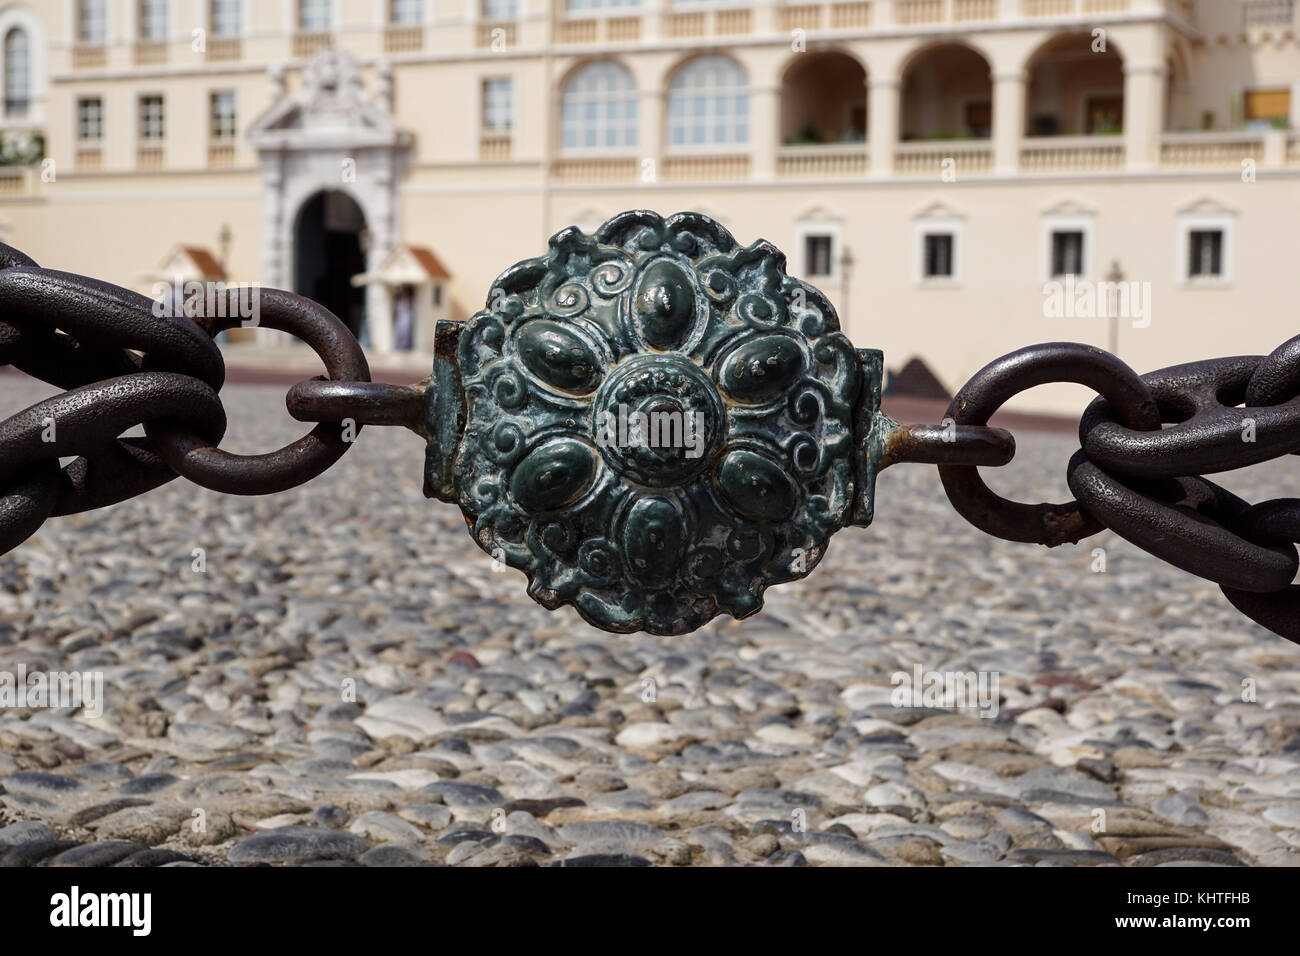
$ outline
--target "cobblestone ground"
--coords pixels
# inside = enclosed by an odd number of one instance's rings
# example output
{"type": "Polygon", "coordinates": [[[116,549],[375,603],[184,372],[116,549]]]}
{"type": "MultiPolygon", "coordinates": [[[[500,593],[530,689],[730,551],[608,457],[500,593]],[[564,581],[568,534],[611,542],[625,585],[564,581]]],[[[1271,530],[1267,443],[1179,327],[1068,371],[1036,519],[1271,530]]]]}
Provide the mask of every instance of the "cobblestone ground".
{"type": "MultiPolygon", "coordinates": [[[[0,711],[0,861],[11,865],[336,862],[478,865],[637,864],[1175,865],[1188,863],[1290,865],[1300,861],[1300,649],[1238,617],[1210,584],[1166,567],[1111,535],[1054,551],[986,539],[949,510],[933,468],[897,468],[881,476],[877,524],[840,533],[810,578],[769,592],[766,611],[742,624],[722,619],[687,637],[614,636],[588,628],[569,608],[551,615],[527,599],[518,572],[498,573],[468,538],[457,509],[421,497],[422,443],[408,432],[368,428],[342,464],[305,488],[260,500],[221,497],[180,481],[110,510],[55,520],[0,564],[0,672],[74,670],[104,674],[104,715],[21,707],[0,711]],[[997,672],[998,715],[891,704],[891,674],[923,672],[997,672]],[[1094,573],[1094,547],[1105,548],[1106,573],[1094,573]],[[194,548],[205,549],[206,572],[193,571],[194,548]]],[[[1069,437],[1021,435],[1018,460],[996,478],[1005,492],[1063,501],[1069,437]]],[[[233,451],[264,450],[295,435],[278,388],[229,388],[233,451]]],[[[1295,492],[1277,464],[1224,483],[1254,499],[1295,492]]],[[[13,410],[37,397],[22,379],[0,377],[0,406],[13,410]]]]}

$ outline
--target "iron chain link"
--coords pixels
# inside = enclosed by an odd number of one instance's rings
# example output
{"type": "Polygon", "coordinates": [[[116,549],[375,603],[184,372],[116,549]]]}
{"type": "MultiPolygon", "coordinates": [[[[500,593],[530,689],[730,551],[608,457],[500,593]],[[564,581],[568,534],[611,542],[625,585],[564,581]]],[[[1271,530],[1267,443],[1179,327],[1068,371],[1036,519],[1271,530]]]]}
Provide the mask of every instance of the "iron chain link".
{"type": "MultiPolygon", "coordinates": [[[[262,494],[284,490],[311,479],[333,464],[348,448],[340,421],[320,422],[308,435],[277,451],[257,456],[233,455],[218,448],[228,422],[219,395],[226,369],[214,335],[242,323],[238,289],[219,290],[218,296],[199,296],[179,315],[155,315],[156,301],[126,289],[83,276],[43,269],[20,251],[0,243],[0,362],[66,391],[0,421],[0,555],[33,535],[47,518],[104,507],[144,493],[180,475],[213,490],[239,494],[262,494]],[[144,426],[145,437],[120,437],[135,426],[144,426]],[[60,458],[75,458],[61,469],[60,458]]],[[[280,290],[258,290],[258,325],[288,332],[306,341],[323,358],[330,380],[369,382],[369,371],[361,346],[338,318],[313,301],[280,290]]]]}
{"type": "MultiPolygon", "coordinates": [[[[980,370],[953,398],[947,413],[966,440],[961,454],[939,456],[939,473],[952,506],[976,527],[1000,538],[1056,546],[1108,529],[1173,565],[1216,582],[1237,609],[1284,638],[1300,643],[1300,585],[1293,583],[1300,560],[1300,497],[1249,504],[1203,477],[1300,452],[1300,339],[1298,335],[1267,356],[1231,357],[1176,366],[1140,376],[1111,353],[1076,343],[1048,343],[1009,353],[980,370]],[[1076,499],[1063,504],[1024,504],[995,495],[979,476],[978,465],[1009,461],[1015,445],[1009,433],[985,427],[993,413],[1018,392],[1049,382],[1079,382],[1100,393],[1079,420],[1080,449],[1067,464],[1067,482],[1076,499]]],[[[236,456],[218,448],[228,423],[219,395],[226,371],[215,334],[242,324],[238,289],[225,290],[228,302],[205,297],[181,316],[157,316],[154,300],[108,283],[42,268],[18,250],[0,243],[0,366],[8,365],[65,391],[0,421],[0,555],[33,535],[47,518],[104,507],[138,495],[180,476],[227,494],[261,494],[285,490],[323,473],[349,448],[340,418],[353,411],[355,424],[411,424],[420,401],[418,388],[372,384],[361,345],[337,317],[310,299],[277,290],[259,290],[258,325],[290,333],[307,342],[325,362],[328,378],[297,384],[287,399],[293,417],[318,423],[300,440],[266,455],[236,456]],[[144,426],[145,438],[120,436],[135,426],[144,426]]],[[[927,443],[915,428],[894,437],[895,460],[924,460],[911,445],[927,443]]]]}
{"type": "Polygon", "coordinates": [[[1300,452],[1300,335],[1265,356],[1230,357],[1174,366],[1140,376],[1114,356],[1093,347],[1072,343],[1053,343],[1026,348],[997,359],[974,376],[953,398],[947,413],[958,425],[982,425],[1011,395],[1046,382],[1078,382],[1100,393],[1080,417],[1080,448],[1067,464],[1067,482],[1076,499],[1068,503],[1029,505],[1000,498],[985,485],[974,466],[945,464],[938,466],[947,495],[960,514],[981,530],[1004,539],[1053,545],[1077,541],[1106,528],[1170,564],[1217,583],[1235,608],[1282,637],[1300,643],[1300,585],[1293,584],[1299,562],[1295,544],[1300,541],[1300,498],[1278,498],[1252,505],[1203,477],[1300,452]]]}

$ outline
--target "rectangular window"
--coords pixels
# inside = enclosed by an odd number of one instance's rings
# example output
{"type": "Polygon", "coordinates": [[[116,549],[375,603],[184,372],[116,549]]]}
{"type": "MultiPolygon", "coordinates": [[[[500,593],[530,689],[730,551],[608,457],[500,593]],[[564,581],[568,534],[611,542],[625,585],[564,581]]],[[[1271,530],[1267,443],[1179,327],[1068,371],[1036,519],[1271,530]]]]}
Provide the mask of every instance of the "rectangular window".
{"type": "Polygon", "coordinates": [[[78,0],[78,39],[81,44],[98,46],[106,43],[106,0],[78,0]]]}
{"type": "Polygon", "coordinates": [[[1188,275],[1192,278],[1220,278],[1224,277],[1223,262],[1224,232],[1218,229],[1194,229],[1189,232],[1189,250],[1188,275]]]}
{"type": "Polygon", "coordinates": [[[517,0],[482,0],[482,19],[492,21],[499,21],[514,20],[517,15],[517,0]]]}
{"type": "Polygon", "coordinates": [[[509,133],[513,124],[513,109],[512,80],[507,77],[484,80],[482,90],[482,125],[485,132],[499,134],[509,133]]]}
{"type": "Polygon", "coordinates": [[[164,41],[167,36],[167,10],[168,0],[139,0],[138,9],[138,36],[140,40],[148,42],[157,42],[164,41]]]}
{"type": "Polygon", "coordinates": [[[804,237],[805,269],[808,276],[821,277],[832,275],[832,236],[823,234],[811,234],[804,237]]]}
{"type": "Polygon", "coordinates": [[[164,101],[162,95],[149,95],[140,97],[139,104],[139,137],[142,142],[153,144],[159,144],[164,137],[165,129],[164,101]]]}
{"type": "Polygon", "coordinates": [[[390,9],[390,24],[396,26],[410,26],[417,25],[421,22],[423,14],[423,0],[391,0],[390,9]]]}
{"type": "Polygon", "coordinates": [[[102,99],[98,97],[79,98],[77,105],[77,127],[78,139],[84,142],[93,142],[102,140],[103,130],[103,112],[102,99]]]}
{"type": "Polygon", "coordinates": [[[1245,27],[1279,26],[1290,26],[1294,23],[1295,7],[1295,0],[1241,0],[1243,23],[1245,27]]]}
{"type": "Polygon", "coordinates": [[[954,273],[953,267],[954,235],[950,233],[927,233],[924,238],[923,278],[951,278],[954,273]]]}
{"type": "Polygon", "coordinates": [[[328,32],[331,28],[331,6],[332,0],[299,0],[299,29],[306,32],[328,32]]]}
{"type": "Polygon", "coordinates": [[[1084,273],[1084,232],[1077,230],[1063,230],[1051,232],[1051,276],[1080,275],[1084,273]]]}
{"type": "Polygon", "coordinates": [[[233,140],[237,134],[236,94],[232,91],[218,91],[211,94],[210,107],[210,135],[213,140],[226,141],[233,140]]]}
{"type": "Polygon", "coordinates": [[[210,24],[212,35],[225,37],[238,35],[241,31],[240,16],[240,0],[212,0],[210,24]]]}

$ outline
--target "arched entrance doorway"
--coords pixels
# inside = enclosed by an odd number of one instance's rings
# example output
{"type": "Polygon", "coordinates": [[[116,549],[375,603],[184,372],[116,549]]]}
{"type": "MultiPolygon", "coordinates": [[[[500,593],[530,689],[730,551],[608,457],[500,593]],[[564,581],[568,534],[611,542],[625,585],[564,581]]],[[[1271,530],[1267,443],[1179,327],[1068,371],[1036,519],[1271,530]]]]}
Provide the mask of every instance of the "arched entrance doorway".
{"type": "Polygon", "coordinates": [[[346,193],[336,190],[315,193],[301,206],[294,229],[294,290],[320,303],[341,319],[359,340],[366,344],[365,313],[365,288],[351,284],[353,276],[366,272],[366,252],[363,241],[366,225],[364,215],[359,205],[346,193]]]}

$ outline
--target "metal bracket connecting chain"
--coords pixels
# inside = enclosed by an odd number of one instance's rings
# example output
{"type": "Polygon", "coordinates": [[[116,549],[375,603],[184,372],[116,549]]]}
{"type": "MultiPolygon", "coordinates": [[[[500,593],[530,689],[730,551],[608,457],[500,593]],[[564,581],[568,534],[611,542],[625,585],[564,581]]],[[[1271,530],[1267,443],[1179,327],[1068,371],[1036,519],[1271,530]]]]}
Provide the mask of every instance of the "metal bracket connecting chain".
{"type": "MultiPolygon", "coordinates": [[[[321,422],[306,436],[278,451],[256,456],[233,455],[217,447],[226,432],[227,418],[218,394],[225,377],[224,360],[213,338],[220,331],[239,325],[241,312],[232,298],[200,296],[188,303],[183,315],[156,315],[154,300],[102,281],[42,268],[19,250],[0,244],[0,365],[8,365],[65,391],[0,421],[0,555],[29,538],[47,518],[107,506],[144,493],[181,475],[203,486],[228,493],[261,494],[284,490],[311,479],[333,464],[348,448],[339,419],[321,422]],[[119,436],[137,426],[144,426],[145,438],[119,436]],[[76,458],[60,469],[60,458],[76,458]]],[[[276,290],[259,290],[259,325],[285,331],[306,341],[321,357],[332,380],[368,384],[369,370],[359,344],[338,318],[307,298],[276,290]]],[[[226,289],[220,296],[237,296],[240,290],[226,289]]]]}
{"type": "Polygon", "coordinates": [[[1076,500],[1058,505],[1011,502],[991,492],[970,464],[941,464],[939,470],[947,496],[960,514],[981,530],[1004,539],[1055,546],[1108,529],[1168,563],[1219,584],[1228,600],[1239,610],[1278,635],[1300,643],[1300,586],[1292,583],[1299,565],[1295,543],[1300,541],[1300,498],[1272,499],[1253,506],[1203,477],[1300,452],[1300,335],[1265,356],[1230,357],[1174,366],[1140,376],[1116,357],[1092,347],[1073,343],[1053,343],[1026,348],[999,358],[977,373],[953,398],[947,413],[960,425],[981,426],[1010,396],[1036,385],[1058,381],[1083,383],[1100,393],[1080,418],[1080,449],[1067,464],[1067,482],[1076,500]]]}
{"type": "Polygon", "coordinates": [[[530,575],[530,594],[550,608],[566,602],[604,629],[682,633],[725,611],[742,618],[760,608],[762,587],[806,574],[835,530],[872,521],[876,472],[899,462],[936,464],[949,501],[975,527],[1005,539],[1056,546],[1108,530],[1176,566],[1218,583],[1233,606],[1282,637],[1300,642],[1300,498],[1273,499],[1252,505],[1203,477],[1300,452],[1300,335],[1270,353],[1180,365],[1140,376],[1115,356],[1090,346],[1054,342],[1012,352],[981,369],[952,399],[944,425],[899,425],[879,411],[883,354],[852,348],[822,294],[784,273],[784,257],[762,240],[745,248],[705,216],[632,211],[613,218],[592,237],[572,228],[555,236],[549,256],[519,263],[498,279],[488,308],[467,321],[438,323],[433,376],[411,386],[373,383],[358,341],[334,315],[308,299],[278,290],[258,290],[257,324],[297,336],[316,350],[329,376],[295,384],[285,399],[291,417],[316,424],[305,437],[266,455],[240,456],[219,448],[228,423],[219,395],[226,369],[214,336],[243,323],[239,288],[189,298],[176,315],[159,315],[155,301],[108,283],[38,267],[27,255],[0,243],[0,362],[64,390],[0,421],[0,555],[27,539],[47,518],[115,504],[181,476],[210,489],[239,495],[278,492],[308,481],[331,466],[351,446],[343,425],[405,425],[426,439],[425,494],[461,505],[477,542],[530,575]],[[987,488],[977,469],[1011,462],[1016,440],[989,419],[1011,396],[1047,382],[1078,382],[1100,393],[1079,420],[1080,447],[1066,469],[1073,500],[1060,505],[1008,501],[987,488]],[[597,426],[617,409],[704,422],[698,456],[607,438],[597,426]],[[121,437],[141,425],[145,437],[121,437]]]}

